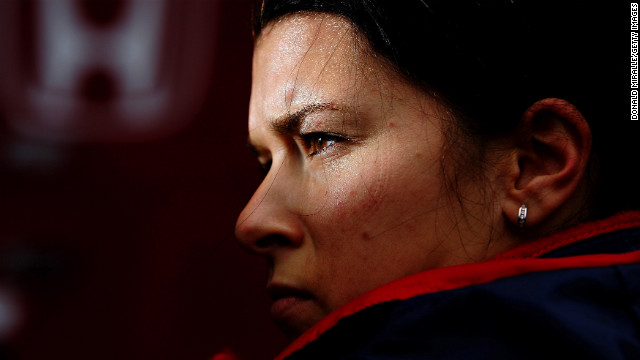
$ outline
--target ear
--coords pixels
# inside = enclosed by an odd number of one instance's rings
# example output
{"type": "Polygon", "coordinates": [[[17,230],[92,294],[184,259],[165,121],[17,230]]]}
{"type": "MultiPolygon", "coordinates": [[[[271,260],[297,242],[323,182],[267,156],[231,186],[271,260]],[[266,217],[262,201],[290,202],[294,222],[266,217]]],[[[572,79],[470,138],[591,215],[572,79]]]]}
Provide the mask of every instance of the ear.
{"type": "Polygon", "coordinates": [[[503,213],[511,223],[518,226],[518,215],[521,205],[526,204],[527,210],[526,227],[538,225],[548,218],[570,200],[580,185],[588,163],[591,145],[591,131],[582,114],[569,102],[554,97],[535,102],[524,114],[518,127],[515,149],[507,163],[506,194],[502,207],[503,213]]]}

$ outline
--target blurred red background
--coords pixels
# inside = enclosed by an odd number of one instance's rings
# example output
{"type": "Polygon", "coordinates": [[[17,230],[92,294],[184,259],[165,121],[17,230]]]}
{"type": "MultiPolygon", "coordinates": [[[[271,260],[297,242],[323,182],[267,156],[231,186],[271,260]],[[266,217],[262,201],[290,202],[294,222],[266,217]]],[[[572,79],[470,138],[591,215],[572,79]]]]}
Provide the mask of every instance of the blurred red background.
{"type": "Polygon", "coordinates": [[[241,251],[233,236],[235,219],[259,182],[261,173],[246,148],[246,123],[250,84],[251,51],[250,0],[1,0],[0,15],[0,359],[208,359],[223,348],[230,348],[244,359],[270,359],[285,345],[285,340],[268,318],[268,300],[264,290],[266,275],[263,261],[241,251]]]}

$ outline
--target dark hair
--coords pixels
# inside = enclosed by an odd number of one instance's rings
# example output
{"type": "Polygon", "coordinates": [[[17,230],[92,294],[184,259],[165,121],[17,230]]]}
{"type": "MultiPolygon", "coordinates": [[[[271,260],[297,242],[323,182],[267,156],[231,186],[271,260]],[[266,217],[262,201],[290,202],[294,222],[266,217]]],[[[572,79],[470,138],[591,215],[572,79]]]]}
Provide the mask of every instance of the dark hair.
{"type": "Polygon", "coordinates": [[[391,62],[396,71],[425,90],[435,92],[449,104],[462,121],[465,132],[480,140],[499,136],[514,130],[525,110],[536,101],[550,97],[565,99],[575,105],[589,122],[593,136],[592,157],[588,177],[593,179],[588,218],[603,218],[621,210],[638,208],[639,199],[630,175],[632,167],[636,167],[638,152],[633,144],[628,97],[628,4],[622,1],[533,0],[266,0],[258,3],[254,16],[254,35],[256,39],[266,24],[285,15],[300,12],[321,12],[341,15],[346,18],[366,36],[372,49],[391,62]]]}

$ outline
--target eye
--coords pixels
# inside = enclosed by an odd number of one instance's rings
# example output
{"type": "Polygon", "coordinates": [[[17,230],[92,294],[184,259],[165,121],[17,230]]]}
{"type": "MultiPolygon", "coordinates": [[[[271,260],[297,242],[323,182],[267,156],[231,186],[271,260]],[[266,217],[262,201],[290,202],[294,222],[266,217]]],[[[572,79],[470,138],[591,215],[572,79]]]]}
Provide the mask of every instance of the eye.
{"type": "Polygon", "coordinates": [[[330,147],[347,139],[339,135],[332,134],[328,133],[317,132],[313,133],[303,134],[302,133],[301,138],[306,150],[309,157],[316,155],[323,152],[330,147]]]}

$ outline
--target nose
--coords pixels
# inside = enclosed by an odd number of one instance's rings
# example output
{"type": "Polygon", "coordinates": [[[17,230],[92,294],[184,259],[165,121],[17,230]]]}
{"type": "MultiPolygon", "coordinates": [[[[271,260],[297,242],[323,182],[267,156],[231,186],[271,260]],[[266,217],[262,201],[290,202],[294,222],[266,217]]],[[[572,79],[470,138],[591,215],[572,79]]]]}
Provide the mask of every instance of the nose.
{"type": "Polygon", "coordinates": [[[242,246],[252,253],[265,256],[271,256],[274,251],[286,247],[296,247],[300,245],[304,237],[304,228],[299,216],[295,211],[297,200],[292,189],[291,184],[287,184],[283,174],[278,175],[279,171],[272,176],[268,175],[256,191],[237,219],[235,231],[236,237],[242,246]]]}

